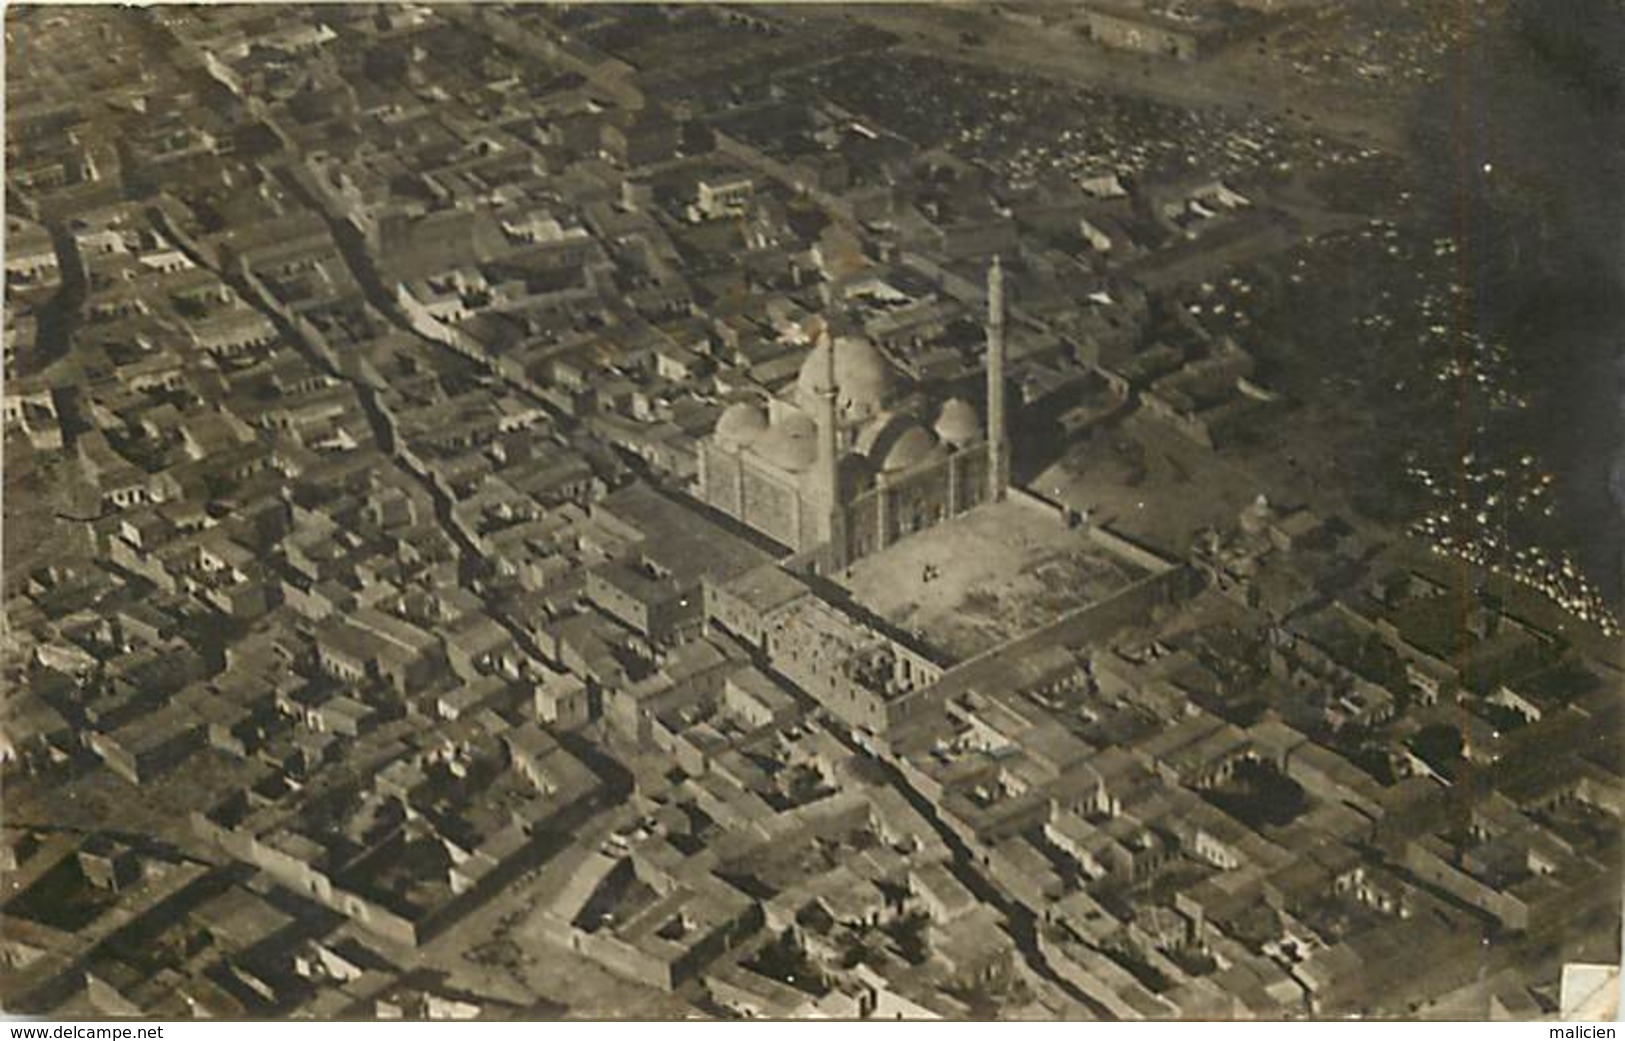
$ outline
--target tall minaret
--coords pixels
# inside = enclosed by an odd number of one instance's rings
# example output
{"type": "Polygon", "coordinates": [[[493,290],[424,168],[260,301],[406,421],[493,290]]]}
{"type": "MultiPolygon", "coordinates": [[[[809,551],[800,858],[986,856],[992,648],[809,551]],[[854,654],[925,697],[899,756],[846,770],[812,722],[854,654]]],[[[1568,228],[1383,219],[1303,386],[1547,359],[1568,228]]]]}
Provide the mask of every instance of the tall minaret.
{"type": "Polygon", "coordinates": [[[818,394],[819,401],[818,428],[818,471],[822,493],[827,496],[828,526],[832,569],[837,570],[845,567],[844,511],[841,500],[839,478],[839,457],[837,443],[837,410],[838,388],[836,377],[835,345],[826,328],[821,333],[815,349],[823,349],[827,355],[818,394]]]}
{"type": "Polygon", "coordinates": [[[1000,501],[1005,497],[1009,476],[1009,449],[1007,436],[1005,406],[1004,281],[1000,258],[996,254],[987,275],[987,435],[988,457],[988,501],[1000,501]]]}

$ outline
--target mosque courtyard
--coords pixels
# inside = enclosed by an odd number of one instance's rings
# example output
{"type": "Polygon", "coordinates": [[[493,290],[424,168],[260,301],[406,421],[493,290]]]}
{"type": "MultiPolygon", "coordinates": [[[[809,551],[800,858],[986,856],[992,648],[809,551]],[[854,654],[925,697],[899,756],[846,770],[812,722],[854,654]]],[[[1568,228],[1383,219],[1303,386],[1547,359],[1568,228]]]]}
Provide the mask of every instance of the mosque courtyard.
{"type": "Polygon", "coordinates": [[[1014,499],[977,508],[951,521],[914,534],[852,565],[841,581],[857,602],[897,627],[911,633],[952,661],[963,661],[1054,620],[1061,612],[1096,602],[1146,574],[1144,570],[1100,546],[1040,505],[1014,499]]]}

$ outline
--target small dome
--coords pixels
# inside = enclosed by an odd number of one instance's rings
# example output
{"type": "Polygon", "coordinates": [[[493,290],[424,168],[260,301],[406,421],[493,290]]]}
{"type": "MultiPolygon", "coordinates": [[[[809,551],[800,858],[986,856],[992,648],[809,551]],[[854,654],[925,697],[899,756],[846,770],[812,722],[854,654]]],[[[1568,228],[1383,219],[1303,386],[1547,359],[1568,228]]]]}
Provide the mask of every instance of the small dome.
{"type": "Polygon", "coordinates": [[[837,407],[842,417],[849,420],[867,417],[879,411],[891,393],[894,381],[893,371],[878,349],[865,339],[842,337],[833,341],[823,340],[809,352],[802,364],[797,380],[796,399],[801,408],[815,414],[821,403],[821,391],[825,389],[829,351],[834,350],[837,407]]]}
{"type": "Polygon", "coordinates": [[[945,403],[934,426],[935,433],[943,441],[956,447],[961,447],[973,443],[980,438],[982,433],[980,420],[974,407],[963,399],[955,398],[945,403]]]}
{"type": "Polygon", "coordinates": [[[854,438],[852,447],[855,452],[866,457],[877,456],[877,446],[884,446],[902,430],[913,422],[909,418],[890,411],[882,411],[862,425],[854,438]]]}
{"type": "Polygon", "coordinates": [[[791,413],[771,425],[754,443],[753,451],[768,463],[788,472],[800,472],[812,466],[817,459],[817,428],[811,420],[798,413],[791,413]]]}
{"type": "Polygon", "coordinates": [[[897,437],[885,455],[882,470],[889,473],[913,468],[942,455],[942,447],[933,435],[918,426],[910,426],[897,437]]]}
{"type": "Polygon", "coordinates": [[[717,442],[736,449],[750,444],[768,430],[768,420],[766,412],[760,405],[752,402],[741,401],[728,406],[722,413],[715,427],[714,435],[717,442]]]}

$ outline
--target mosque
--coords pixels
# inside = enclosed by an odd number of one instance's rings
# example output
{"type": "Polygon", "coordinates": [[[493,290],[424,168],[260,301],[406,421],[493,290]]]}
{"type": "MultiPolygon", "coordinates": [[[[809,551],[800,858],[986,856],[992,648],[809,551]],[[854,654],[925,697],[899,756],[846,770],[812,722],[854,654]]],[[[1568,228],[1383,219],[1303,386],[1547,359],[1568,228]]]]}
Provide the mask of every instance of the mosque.
{"type": "Polygon", "coordinates": [[[819,333],[791,389],[779,398],[736,402],[723,411],[712,434],[699,447],[699,493],[708,504],[813,561],[818,570],[830,575],[914,532],[940,524],[983,503],[1003,499],[1008,485],[1009,459],[1005,412],[1003,273],[996,257],[988,273],[986,428],[973,404],[957,396],[938,402],[900,375],[873,344],[860,338],[819,333]]]}

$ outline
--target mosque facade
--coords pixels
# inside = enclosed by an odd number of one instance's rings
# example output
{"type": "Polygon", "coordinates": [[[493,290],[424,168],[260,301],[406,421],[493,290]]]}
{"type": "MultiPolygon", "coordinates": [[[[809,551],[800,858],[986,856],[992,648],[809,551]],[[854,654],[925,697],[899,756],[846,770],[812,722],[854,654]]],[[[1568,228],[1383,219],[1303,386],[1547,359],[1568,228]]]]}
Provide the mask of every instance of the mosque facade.
{"type": "Polygon", "coordinates": [[[907,381],[872,343],[859,337],[819,335],[792,388],[782,396],[735,402],[723,411],[712,434],[700,443],[699,492],[705,502],[799,554],[808,554],[828,574],[908,536],[1005,496],[1009,454],[1004,413],[1004,313],[1002,272],[996,259],[988,277],[987,364],[987,423],[972,403],[956,396],[939,401],[907,381]]]}

